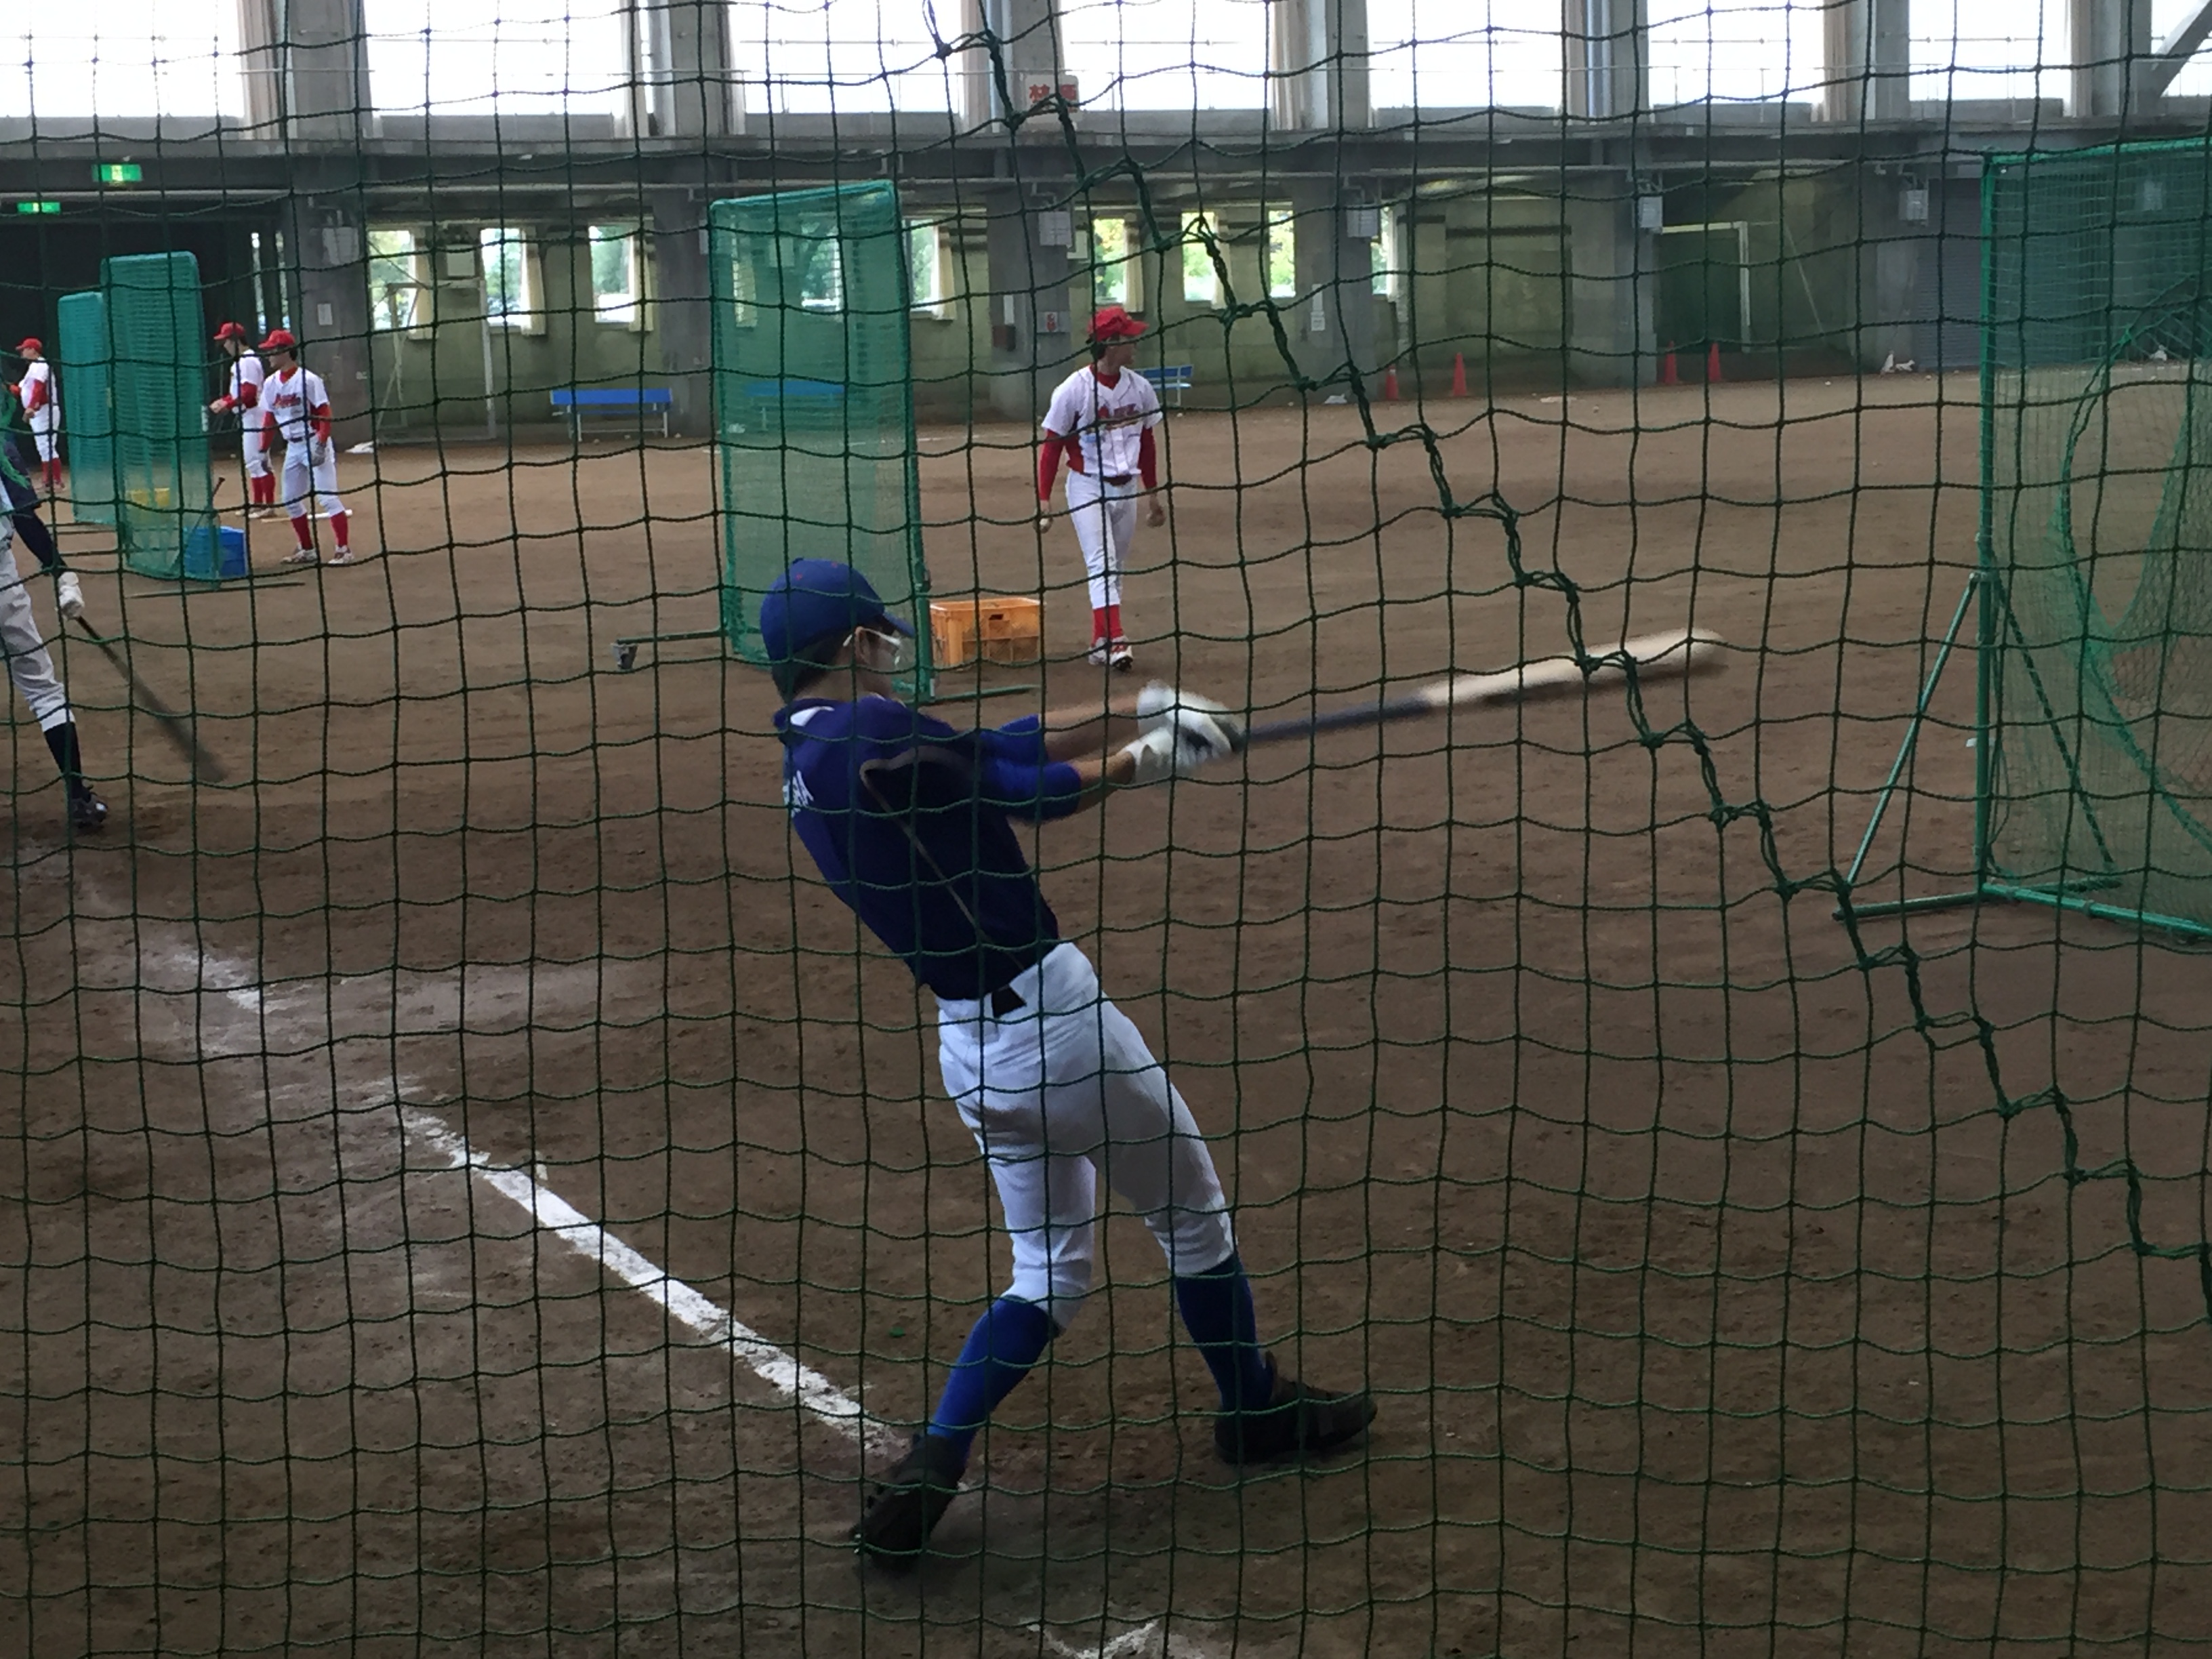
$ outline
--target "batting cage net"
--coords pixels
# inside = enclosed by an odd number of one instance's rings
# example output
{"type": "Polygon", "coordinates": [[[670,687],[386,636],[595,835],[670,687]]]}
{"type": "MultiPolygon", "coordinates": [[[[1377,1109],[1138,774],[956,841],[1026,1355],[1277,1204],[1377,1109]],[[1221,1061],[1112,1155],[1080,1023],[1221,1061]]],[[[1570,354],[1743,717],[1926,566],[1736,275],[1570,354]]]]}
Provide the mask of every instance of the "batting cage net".
{"type": "Polygon", "coordinates": [[[2206,384],[2212,81],[2195,0],[89,0],[0,20],[1,647],[13,699],[0,1023],[0,1655],[971,1656],[971,1659],[2174,1654],[2212,1646],[2212,792],[2206,384]]]}

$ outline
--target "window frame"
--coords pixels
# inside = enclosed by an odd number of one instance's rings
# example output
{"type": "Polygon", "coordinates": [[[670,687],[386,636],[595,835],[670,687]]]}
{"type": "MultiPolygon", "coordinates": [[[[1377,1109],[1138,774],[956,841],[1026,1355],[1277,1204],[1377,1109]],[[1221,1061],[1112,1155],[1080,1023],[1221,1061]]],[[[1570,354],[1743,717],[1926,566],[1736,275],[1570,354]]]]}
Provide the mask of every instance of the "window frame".
{"type": "Polygon", "coordinates": [[[370,334],[415,340],[427,339],[434,329],[437,317],[437,288],[429,234],[424,227],[385,225],[368,228],[370,334]],[[401,289],[400,284],[378,283],[375,274],[379,263],[404,260],[408,287],[411,289],[413,303],[406,321],[385,321],[388,296],[401,289]],[[404,254],[376,252],[375,238],[392,235],[406,236],[409,246],[404,254]]]}
{"type": "Polygon", "coordinates": [[[540,242],[526,225],[480,225],[477,239],[479,289],[483,319],[489,326],[527,335],[544,335],[547,327],[540,242]],[[521,250],[517,269],[521,293],[514,307],[494,313],[488,259],[491,247],[510,243],[521,250]]]}
{"type": "Polygon", "coordinates": [[[586,288],[590,295],[590,310],[594,325],[641,333],[652,328],[653,278],[647,228],[641,222],[618,220],[611,222],[586,224],[583,237],[586,288]],[[599,289],[595,259],[598,248],[603,245],[602,232],[617,233],[603,240],[626,242],[631,287],[626,303],[627,316],[609,316],[599,289]]]}
{"type": "Polygon", "coordinates": [[[1197,208],[1182,212],[1179,222],[1181,232],[1177,243],[1180,272],[1179,294],[1187,309],[1216,311],[1224,308],[1220,271],[1214,267],[1207,245],[1209,239],[1214,246],[1219,246],[1221,232],[1218,211],[1197,208]],[[1201,253],[1206,276],[1207,297],[1194,298],[1192,293],[1193,270],[1192,252],[1194,248],[1201,253]],[[1204,237],[1193,234],[1201,225],[1205,230],[1204,237]]]}

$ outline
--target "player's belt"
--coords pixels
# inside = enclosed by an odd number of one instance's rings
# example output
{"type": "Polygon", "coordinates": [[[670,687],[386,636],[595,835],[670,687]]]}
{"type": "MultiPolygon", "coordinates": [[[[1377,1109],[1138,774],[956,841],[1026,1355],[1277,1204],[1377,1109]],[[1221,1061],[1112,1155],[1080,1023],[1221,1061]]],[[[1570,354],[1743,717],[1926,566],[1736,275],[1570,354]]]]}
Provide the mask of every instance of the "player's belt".
{"type": "Polygon", "coordinates": [[[1134,475],[1126,472],[1120,475],[1105,475],[1101,481],[1109,485],[1117,487],[1127,485],[1134,475]]]}
{"type": "Polygon", "coordinates": [[[993,1016],[1004,1019],[1026,1006],[1024,999],[1009,986],[1005,986],[991,993],[988,1000],[993,1016]]]}

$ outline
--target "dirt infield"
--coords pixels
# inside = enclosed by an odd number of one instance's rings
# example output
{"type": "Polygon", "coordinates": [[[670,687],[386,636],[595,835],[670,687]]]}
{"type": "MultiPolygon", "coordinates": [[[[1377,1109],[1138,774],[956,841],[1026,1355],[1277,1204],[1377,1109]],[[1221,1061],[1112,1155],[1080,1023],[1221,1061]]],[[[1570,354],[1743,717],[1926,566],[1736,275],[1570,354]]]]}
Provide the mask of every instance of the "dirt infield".
{"type": "MultiPolygon", "coordinates": [[[[538,1182],[895,1424],[917,1419],[1004,1263],[971,1143],[938,1093],[926,1001],[793,858],[761,675],[678,645],[616,673],[615,638],[715,625],[714,535],[704,451],[390,452],[344,463],[367,563],[184,598],[83,556],[94,619],[123,617],[142,673],[191,703],[234,782],[194,793],[89,649],[64,662],[117,816],[104,841],[69,852],[44,745],[17,721],[4,986],[20,1131],[1,1140],[0,1569],[0,1653],[1291,1655],[2169,1652],[2212,1640],[2212,1336],[2197,1259],[2139,1255],[2130,1239],[2185,1248],[2205,1237],[2212,965],[2105,925],[2011,908],[1840,927],[1828,913],[1974,549],[1972,384],[1904,379],[1432,405],[1443,439],[1370,447],[1349,409],[1180,417],[1169,430],[1174,523],[1140,543],[1127,609],[1146,667],[1269,712],[1308,706],[1688,621],[1732,642],[1723,670],[1630,697],[1619,687],[1253,755],[1247,773],[1130,799],[1040,833],[1048,894],[1214,1134],[1268,1332],[1300,1371],[1377,1389],[1382,1413],[1365,1455],[1239,1482],[1211,1461],[1206,1383],[1141,1228],[1112,1220],[1104,1289],[981,1447],[979,1481],[939,1534],[951,1558],[903,1582],[857,1573],[846,1545],[861,1453],[434,1151],[436,1128],[538,1182]],[[1520,514],[1517,567],[1495,515],[1440,514],[1438,478],[1461,504],[1498,489],[1520,514]]],[[[1049,650],[1075,657],[1087,628],[1073,538],[1036,542],[1023,432],[926,433],[929,558],[939,591],[1046,592],[1049,650]]],[[[1940,690],[1912,799],[1876,848],[1883,894],[1954,885],[1971,854],[1970,674],[1940,690]]],[[[1097,672],[1062,659],[1042,676],[1054,700],[1097,695],[1097,672]]]]}

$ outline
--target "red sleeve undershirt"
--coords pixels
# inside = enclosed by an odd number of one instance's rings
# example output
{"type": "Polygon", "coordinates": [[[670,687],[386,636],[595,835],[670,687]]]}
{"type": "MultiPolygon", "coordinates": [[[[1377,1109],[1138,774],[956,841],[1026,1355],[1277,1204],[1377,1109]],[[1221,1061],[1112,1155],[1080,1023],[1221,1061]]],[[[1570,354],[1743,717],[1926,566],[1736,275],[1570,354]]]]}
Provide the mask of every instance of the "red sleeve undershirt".
{"type": "Polygon", "coordinates": [[[1140,434],[1139,471],[1143,487],[1148,490],[1157,487],[1157,454],[1154,429],[1147,426],[1140,434]]]}
{"type": "Polygon", "coordinates": [[[313,412],[313,434],[317,439],[326,441],[330,439],[331,433],[331,422],[329,405],[325,403],[316,406],[313,412]]]}
{"type": "Polygon", "coordinates": [[[46,385],[43,380],[31,380],[27,377],[23,384],[25,392],[22,400],[26,413],[34,411],[45,403],[46,385]]]}
{"type": "Polygon", "coordinates": [[[240,393],[235,401],[240,405],[252,407],[257,405],[258,387],[253,382],[244,382],[241,386],[240,393]]]}
{"type": "Polygon", "coordinates": [[[1079,458],[1071,441],[1047,431],[1039,449],[1037,466],[1037,496],[1040,502],[1048,502],[1056,479],[1063,450],[1069,452],[1073,470],[1079,470],[1079,458]]]}

